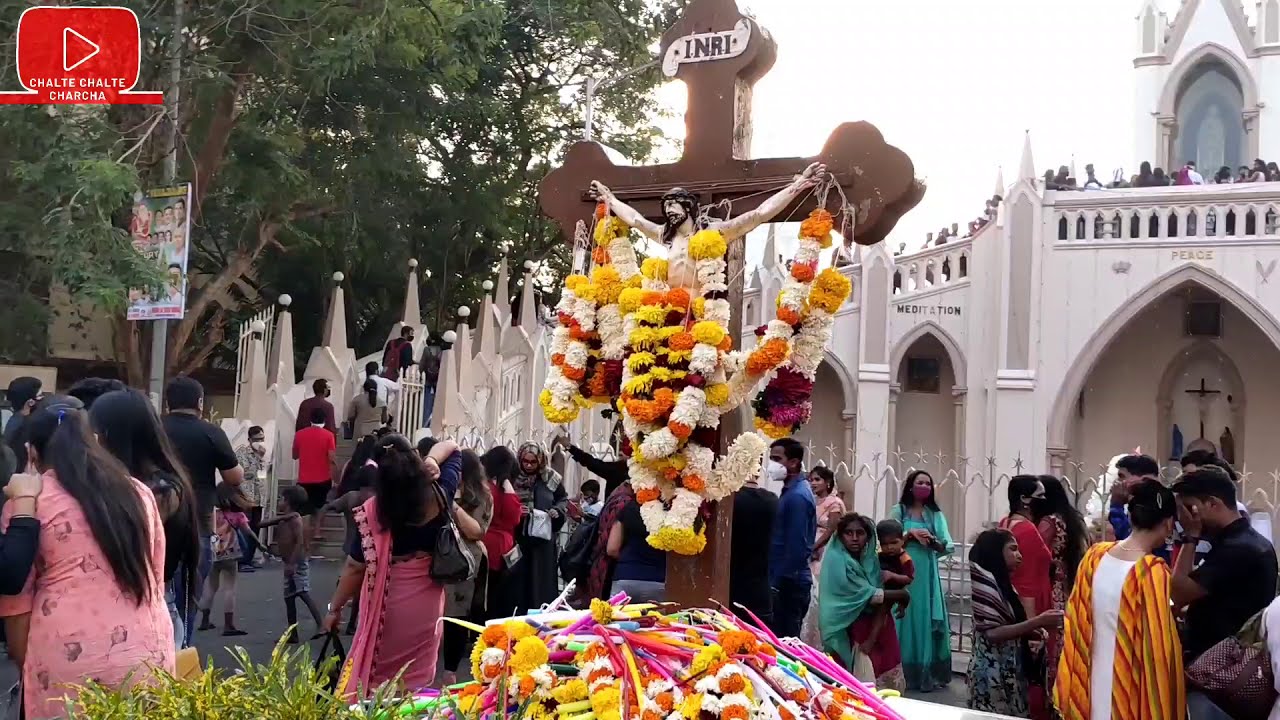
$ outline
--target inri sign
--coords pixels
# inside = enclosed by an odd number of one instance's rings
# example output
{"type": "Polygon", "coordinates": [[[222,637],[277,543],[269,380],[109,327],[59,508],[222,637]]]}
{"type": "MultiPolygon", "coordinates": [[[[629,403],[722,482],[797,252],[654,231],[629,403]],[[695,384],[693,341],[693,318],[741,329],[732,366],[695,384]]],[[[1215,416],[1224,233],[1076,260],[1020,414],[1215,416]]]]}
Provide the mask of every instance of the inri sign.
{"type": "Polygon", "coordinates": [[[663,74],[668,77],[675,77],[681,64],[698,63],[737,57],[746,51],[751,35],[751,27],[747,20],[743,19],[738,21],[732,30],[720,32],[702,33],[684,36],[671,43],[663,60],[663,74]]]}

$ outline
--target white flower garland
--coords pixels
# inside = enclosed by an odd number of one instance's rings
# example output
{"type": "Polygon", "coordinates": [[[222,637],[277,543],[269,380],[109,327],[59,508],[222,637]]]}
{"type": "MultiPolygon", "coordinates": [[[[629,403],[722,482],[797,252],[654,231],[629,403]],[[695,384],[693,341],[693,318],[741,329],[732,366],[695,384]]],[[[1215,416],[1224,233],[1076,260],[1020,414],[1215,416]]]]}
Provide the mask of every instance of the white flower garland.
{"type": "Polygon", "coordinates": [[[731,444],[725,456],[721,458],[717,466],[706,480],[706,496],[713,501],[722,499],[741,488],[748,478],[756,477],[768,448],[768,444],[763,436],[752,430],[738,436],[731,444]]]}

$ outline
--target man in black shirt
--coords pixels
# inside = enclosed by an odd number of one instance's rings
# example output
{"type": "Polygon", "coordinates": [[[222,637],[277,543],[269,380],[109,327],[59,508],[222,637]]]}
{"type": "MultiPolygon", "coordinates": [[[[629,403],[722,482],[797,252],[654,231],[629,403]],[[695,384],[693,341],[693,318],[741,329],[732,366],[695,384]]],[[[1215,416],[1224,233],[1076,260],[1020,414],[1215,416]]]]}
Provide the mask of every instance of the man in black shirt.
{"type": "MultiPolygon", "coordinates": [[[[179,459],[188,472],[197,503],[200,535],[204,538],[198,576],[198,581],[202,588],[212,565],[214,535],[213,516],[216,499],[216,488],[219,474],[223,482],[239,485],[243,479],[243,471],[225,433],[218,427],[202,419],[204,395],[202,385],[192,378],[181,376],[170,381],[165,390],[165,403],[169,413],[163,417],[164,429],[179,459]]],[[[188,608],[186,627],[188,645],[194,624],[195,608],[188,608]]],[[[177,597],[187,597],[186,593],[179,591],[177,597]]]]}
{"type": "Polygon", "coordinates": [[[772,599],[769,578],[769,555],[779,497],[758,485],[754,478],[734,495],[733,525],[730,570],[730,599],[733,604],[740,604],[753,612],[765,623],[772,623],[772,599]]]}
{"type": "Polygon", "coordinates": [[[1242,518],[1237,508],[1235,487],[1228,475],[1218,467],[1206,466],[1181,475],[1172,487],[1179,501],[1179,516],[1183,531],[1177,542],[1184,547],[1175,563],[1171,592],[1174,605],[1187,607],[1183,649],[1188,665],[1216,643],[1236,633],[1247,620],[1270,604],[1277,592],[1277,560],[1272,543],[1252,529],[1247,519],[1242,518]],[[1202,538],[1212,544],[1201,564],[1196,568],[1194,547],[1202,538]]]}

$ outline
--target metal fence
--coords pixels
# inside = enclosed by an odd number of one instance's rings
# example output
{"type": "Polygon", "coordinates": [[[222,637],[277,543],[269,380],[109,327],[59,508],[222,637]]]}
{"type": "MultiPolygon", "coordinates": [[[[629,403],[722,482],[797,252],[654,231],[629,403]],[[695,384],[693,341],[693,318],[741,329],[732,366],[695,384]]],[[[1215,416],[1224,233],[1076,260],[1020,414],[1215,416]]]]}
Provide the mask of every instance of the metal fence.
{"type": "MultiPolygon", "coordinates": [[[[265,325],[262,338],[264,351],[268,356],[274,339],[276,307],[273,305],[260,311],[239,325],[236,360],[236,378],[234,394],[233,417],[240,417],[240,405],[244,385],[247,381],[251,359],[253,324],[260,321],[265,325]]],[[[273,371],[268,367],[268,378],[273,371]]]]}

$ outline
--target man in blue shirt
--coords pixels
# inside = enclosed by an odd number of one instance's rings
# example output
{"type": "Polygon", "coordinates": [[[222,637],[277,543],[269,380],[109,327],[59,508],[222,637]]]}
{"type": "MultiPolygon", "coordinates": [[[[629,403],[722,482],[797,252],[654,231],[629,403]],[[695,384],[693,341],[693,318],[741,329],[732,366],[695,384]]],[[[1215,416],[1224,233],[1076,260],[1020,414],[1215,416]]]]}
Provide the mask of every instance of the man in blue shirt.
{"type": "Polygon", "coordinates": [[[773,596],[773,631],[781,637],[799,637],[804,616],[808,609],[813,581],[809,565],[816,534],[816,503],[803,469],[804,447],[793,439],[784,437],[771,445],[768,469],[771,479],[780,480],[784,483],[773,528],[769,557],[769,578],[773,596]]]}

